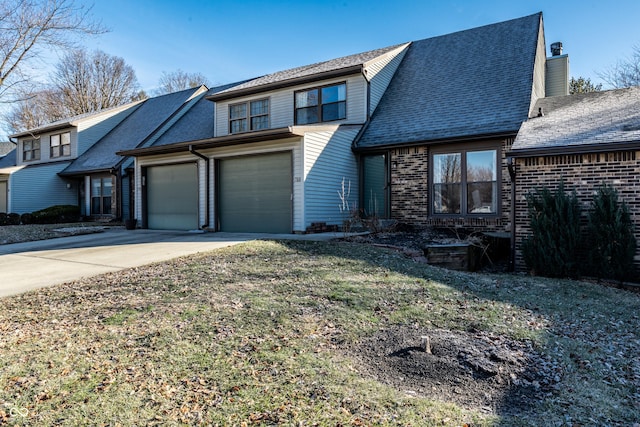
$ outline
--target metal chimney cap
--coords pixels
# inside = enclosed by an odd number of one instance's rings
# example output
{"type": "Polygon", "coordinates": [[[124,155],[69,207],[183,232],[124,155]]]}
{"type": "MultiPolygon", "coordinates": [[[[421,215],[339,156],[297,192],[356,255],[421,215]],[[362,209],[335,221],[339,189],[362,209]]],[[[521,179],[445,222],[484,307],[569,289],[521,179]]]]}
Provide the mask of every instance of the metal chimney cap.
{"type": "Polygon", "coordinates": [[[562,55],[562,53],[563,47],[562,42],[555,42],[550,45],[552,56],[557,56],[562,55]]]}

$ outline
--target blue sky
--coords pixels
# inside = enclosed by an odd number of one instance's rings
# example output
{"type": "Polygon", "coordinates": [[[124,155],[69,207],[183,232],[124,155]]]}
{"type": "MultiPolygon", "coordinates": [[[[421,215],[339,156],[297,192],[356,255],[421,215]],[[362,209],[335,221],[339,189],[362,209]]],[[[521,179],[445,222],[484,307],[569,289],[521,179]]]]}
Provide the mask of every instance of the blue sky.
{"type": "MultiPolygon", "coordinates": [[[[170,72],[177,69],[204,74],[214,84],[222,84],[253,77],[276,71],[404,42],[431,37],[524,16],[543,11],[547,48],[553,42],[561,40],[570,59],[571,75],[589,77],[594,83],[601,82],[597,74],[631,53],[633,46],[640,46],[640,31],[638,24],[640,0],[594,1],[526,1],[522,0],[500,1],[364,1],[360,0],[316,1],[133,0],[95,0],[92,13],[112,31],[95,38],[85,40],[84,44],[124,58],[135,70],[142,88],[151,92],[156,86],[163,71],[170,72]]],[[[494,50],[500,46],[486,46],[494,50]]]]}

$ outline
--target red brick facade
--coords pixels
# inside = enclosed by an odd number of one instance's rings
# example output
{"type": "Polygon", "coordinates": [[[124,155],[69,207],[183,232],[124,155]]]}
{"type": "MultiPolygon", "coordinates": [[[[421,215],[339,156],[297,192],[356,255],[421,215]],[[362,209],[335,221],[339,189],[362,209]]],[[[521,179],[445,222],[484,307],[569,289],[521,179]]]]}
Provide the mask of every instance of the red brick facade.
{"type": "Polygon", "coordinates": [[[417,226],[432,226],[446,228],[462,228],[478,231],[493,231],[508,232],[510,228],[510,207],[511,199],[510,180],[505,153],[510,147],[512,139],[500,141],[486,141],[465,145],[457,145],[456,147],[471,147],[475,145],[483,146],[487,144],[500,145],[501,149],[501,166],[498,179],[501,181],[499,211],[498,215],[482,216],[478,215],[470,216],[430,215],[429,176],[430,150],[429,146],[420,146],[405,148],[398,148],[390,151],[391,179],[391,217],[401,222],[417,226]]]}
{"type": "MultiPolygon", "coordinates": [[[[581,205],[581,209],[586,221],[586,215],[589,208],[594,194],[599,186],[604,183],[611,185],[618,191],[621,200],[627,204],[630,210],[632,220],[636,225],[640,219],[640,187],[638,180],[640,176],[640,151],[623,151],[619,152],[593,153],[567,155],[556,155],[516,159],[517,170],[516,197],[516,267],[521,270],[525,268],[520,249],[523,239],[530,231],[525,195],[537,188],[547,187],[552,190],[556,189],[563,178],[566,191],[575,191],[581,205]]],[[[636,227],[636,238],[640,243],[640,230],[636,227]]],[[[636,265],[640,260],[640,249],[636,256],[636,265]]]]}

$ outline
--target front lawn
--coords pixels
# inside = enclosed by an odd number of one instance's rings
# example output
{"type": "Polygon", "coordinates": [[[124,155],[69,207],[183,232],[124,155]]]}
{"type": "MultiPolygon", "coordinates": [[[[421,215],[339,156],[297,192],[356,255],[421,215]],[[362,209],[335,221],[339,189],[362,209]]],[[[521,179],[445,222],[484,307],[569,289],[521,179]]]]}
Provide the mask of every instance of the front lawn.
{"type": "Polygon", "coordinates": [[[20,425],[284,425],[539,426],[634,425],[640,418],[640,295],[585,282],[551,280],[521,276],[469,274],[447,271],[412,261],[399,253],[363,244],[267,241],[243,244],[208,253],[109,274],[0,300],[0,421],[20,425]],[[424,351],[424,336],[429,338],[431,353],[424,351]]]}

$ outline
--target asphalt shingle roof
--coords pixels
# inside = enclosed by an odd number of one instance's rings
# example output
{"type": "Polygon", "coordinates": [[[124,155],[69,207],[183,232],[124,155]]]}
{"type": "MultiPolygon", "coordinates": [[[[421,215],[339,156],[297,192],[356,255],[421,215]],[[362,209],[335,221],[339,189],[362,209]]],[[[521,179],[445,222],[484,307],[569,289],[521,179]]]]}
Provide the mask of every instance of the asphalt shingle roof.
{"type": "Polygon", "coordinates": [[[428,141],[462,138],[479,135],[517,131],[521,123],[528,118],[533,82],[533,73],[542,14],[538,13],[530,16],[413,42],[410,47],[372,117],[368,127],[357,143],[358,147],[372,148],[428,141]]]}
{"type": "Polygon", "coordinates": [[[16,166],[17,162],[16,161],[16,148],[14,148],[14,149],[5,155],[1,157],[0,158],[0,169],[7,167],[11,167],[16,166]]]}
{"type": "Polygon", "coordinates": [[[0,156],[4,156],[12,151],[16,148],[16,144],[12,142],[8,141],[3,141],[5,142],[0,142],[0,156]]]}
{"type": "Polygon", "coordinates": [[[512,151],[535,149],[544,149],[560,147],[581,147],[602,144],[640,142],[640,86],[631,88],[544,98],[536,101],[535,112],[541,107],[544,116],[531,118],[522,125],[512,147],[512,151]]]}
{"type": "Polygon", "coordinates": [[[147,99],[132,113],[117,126],[84,153],[71,163],[62,173],[67,174],[81,173],[109,169],[115,167],[123,158],[115,154],[116,152],[135,148],[141,144],[163,124],[190,99],[199,88],[191,88],[182,91],[147,99]]]}
{"type": "Polygon", "coordinates": [[[155,141],[152,145],[154,146],[213,138],[214,136],[214,102],[205,98],[245,82],[238,82],[211,88],[198,100],[196,104],[192,107],[166,132],[155,141]]]}
{"type": "Polygon", "coordinates": [[[229,89],[218,93],[223,94],[232,93],[236,91],[254,88],[258,89],[259,87],[301,78],[338,70],[355,66],[361,65],[402,45],[395,45],[387,47],[325,61],[273,73],[253,79],[229,89]]]}

